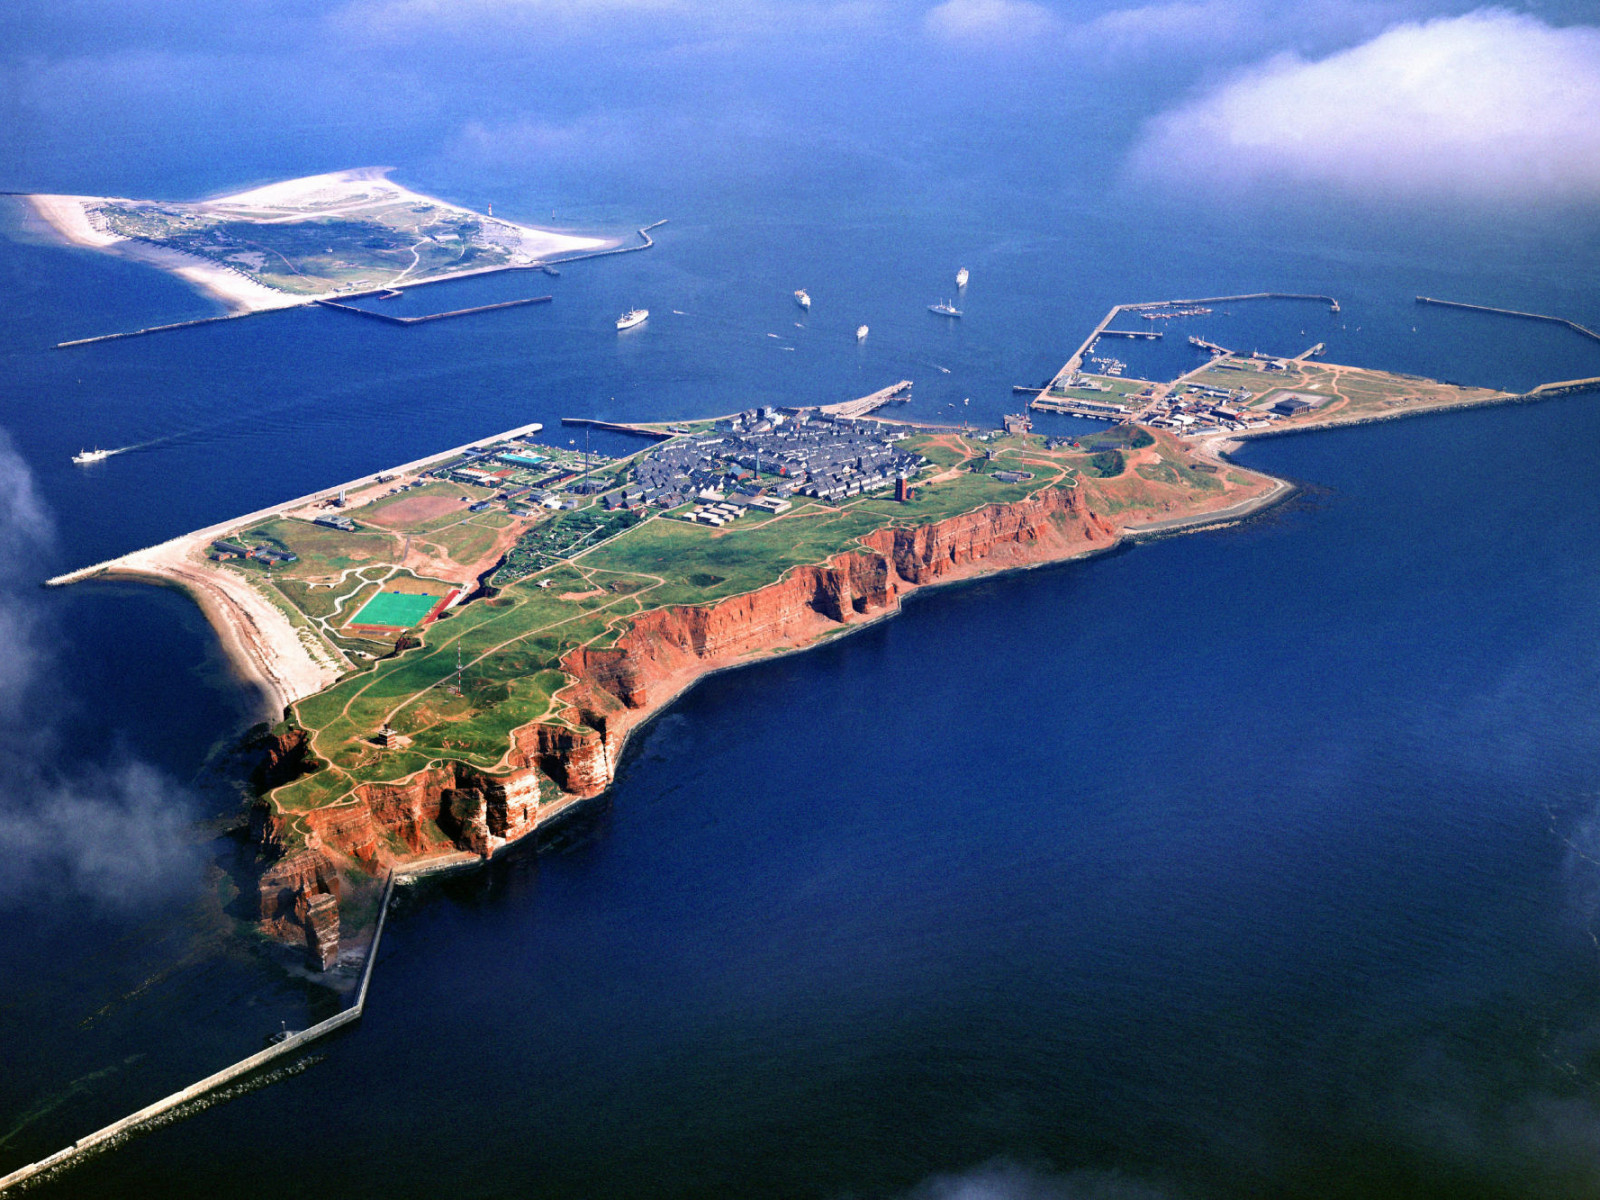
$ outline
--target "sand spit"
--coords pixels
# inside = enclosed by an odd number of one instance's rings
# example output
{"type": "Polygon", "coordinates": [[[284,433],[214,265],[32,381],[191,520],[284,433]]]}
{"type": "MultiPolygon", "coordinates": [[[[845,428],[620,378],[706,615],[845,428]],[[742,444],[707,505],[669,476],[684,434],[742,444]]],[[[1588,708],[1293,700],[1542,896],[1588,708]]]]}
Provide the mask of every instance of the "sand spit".
{"type": "Polygon", "coordinates": [[[296,295],[266,286],[209,260],[176,249],[125,238],[94,226],[87,210],[105,202],[125,202],[111,197],[35,194],[26,198],[42,219],[68,244],[106,251],[168,271],[222,302],[233,313],[246,313],[290,307],[309,303],[314,297],[296,295]]]}
{"type": "Polygon", "coordinates": [[[325,644],[308,630],[302,633],[289,616],[239,573],[217,569],[205,560],[212,536],[193,534],[123,556],[103,572],[106,577],[129,577],[178,588],[193,598],[219,637],[224,654],[240,677],[262,688],[275,721],[289,705],[326,688],[351,669],[352,663],[333,661],[325,644]]]}
{"type": "MultiPolygon", "coordinates": [[[[575,236],[491,217],[403,187],[387,179],[389,168],[369,167],[291,179],[221,197],[176,206],[204,216],[263,225],[320,220],[331,217],[355,218],[398,206],[432,206],[449,214],[477,222],[493,241],[511,250],[513,266],[527,266],[551,257],[598,250],[615,244],[614,239],[575,236]]],[[[35,194],[25,199],[65,243],[110,252],[166,270],[222,302],[232,313],[241,314],[298,306],[338,295],[338,290],[311,295],[284,291],[256,281],[242,272],[200,256],[142,240],[122,237],[99,226],[90,211],[104,203],[139,204],[144,202],[117,197],[35,194]]],[[[387,287],[482,273],[483,267],[460,271],[411,278],[409,269],[384,282],[387,287]]]]}

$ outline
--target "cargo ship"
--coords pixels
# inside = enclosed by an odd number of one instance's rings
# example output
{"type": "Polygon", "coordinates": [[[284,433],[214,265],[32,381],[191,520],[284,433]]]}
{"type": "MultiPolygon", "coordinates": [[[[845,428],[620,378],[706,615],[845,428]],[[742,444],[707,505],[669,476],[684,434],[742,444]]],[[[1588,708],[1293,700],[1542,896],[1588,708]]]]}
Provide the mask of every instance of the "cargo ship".
{"type": "Polygon", "coordinates": [[[616,329],[620,331],[635,327],[643,323],[649,317],[649,311],[645,309],[633,309],[623,314],[616,322],[616,329]]]}

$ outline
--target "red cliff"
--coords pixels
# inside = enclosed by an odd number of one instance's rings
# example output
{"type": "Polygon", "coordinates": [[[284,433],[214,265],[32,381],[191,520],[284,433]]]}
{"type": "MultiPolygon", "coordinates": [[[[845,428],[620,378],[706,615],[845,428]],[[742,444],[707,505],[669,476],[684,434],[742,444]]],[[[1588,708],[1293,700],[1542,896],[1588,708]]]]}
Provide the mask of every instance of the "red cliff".
{"type": "MultiPolygon", "coordinates": [[[[358,865],[370,874],[452,851],[487,856],[577,800],[597,795],[610,784],[627,732],[703,674],[756,656],[802,646],[844,625],[870,620],[896,609],[904,593],[924,585],[1071,557],[1114,543],[1117,530],[1088,509],[1079,491],[1050,487],[1021,502],[993,505],[921,527],[881,529],[822,565],[797,567],[769,586],[708,604],[675,606],[644,613],[608,650],[575,649],[560,664],[574,681],[557,696],[566,704],[562,723],[539,723],[516,730],[501,770],[487,772],[457,763],[439,763],[401,782],[360,785],[345,803],[303,814],[306,848],[273,864],[262,876],[262,918],[276,934],[304,936],[313,958],[323,965],[330,961],[328,911],[333,910],[333,953],[337,948],[337,905],[316,898],[339,896],[338,868],[358,865]]],[[[285,817],[277,815],[262,834],[264,845],[280,836],[285,817]]]]}

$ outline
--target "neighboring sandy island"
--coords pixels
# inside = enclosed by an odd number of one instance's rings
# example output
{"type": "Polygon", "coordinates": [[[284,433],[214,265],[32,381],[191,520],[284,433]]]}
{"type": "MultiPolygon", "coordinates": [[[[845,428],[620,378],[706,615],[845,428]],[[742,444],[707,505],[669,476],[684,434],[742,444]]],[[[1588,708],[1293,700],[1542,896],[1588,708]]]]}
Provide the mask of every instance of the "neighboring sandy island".
{"type": "Polygon", "coordinates": [[[159,202],[115,197],[37,194],[26,198],[40,217],[66,243],[112,252],[174,273],[239,313],[289,307],[352,292],[398,287],[501,268],[536,266],[549,259],[596,250],[612,244],[609,240],[554,232],[479,213],[402,187],[387,179],[388,168],[361,168],[283,181],[231,195],[192,203],[159,202]]]}

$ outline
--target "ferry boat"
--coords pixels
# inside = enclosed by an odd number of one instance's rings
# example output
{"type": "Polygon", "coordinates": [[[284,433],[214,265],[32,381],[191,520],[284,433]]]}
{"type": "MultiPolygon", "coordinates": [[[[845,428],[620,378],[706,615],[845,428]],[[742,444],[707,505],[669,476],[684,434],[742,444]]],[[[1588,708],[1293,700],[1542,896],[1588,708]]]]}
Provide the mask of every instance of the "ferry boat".
{"type": "Polygon", "coordinates": [[[956,277],[956,281],[958,289],[964,288],[967,286],[969,278],[969,272],[967,268],[963,267],[958,270],[956,277]]]}
{"type": "Polygon", "coordinates": [[[962,316],[962,312],[947,301],[944,301],[938,304],[928,306],[929,311],[939,315],[958,318],[962,316]]]}
{"type": "Polygon", "coordinates": [[[616,329],[620,331],[635,327],[643,323],[649,317],[649,311],[645,309],[632,309],[621,316],[616,322],[616,329]]]}
{"type": "Polygon", "coordinates": [[[804,309],[809,310],[811,306],[811,299],[805,289],[794,291],[794,296],[797,303],[804,309]]]}
{"type": "Polygon", "coordinates": [[[101,461],[113,455],[117,451],[96,448],[92,450],[84,450],[73,456],[72,460],[74,464],[83,465],[101,461]]]}
{"type": "Polygon", "coordinates": [[[865,340],[868,335],[869,329],[867,325],[863,324],[856,329],[856,337],[858,341],[865,340]]]}

